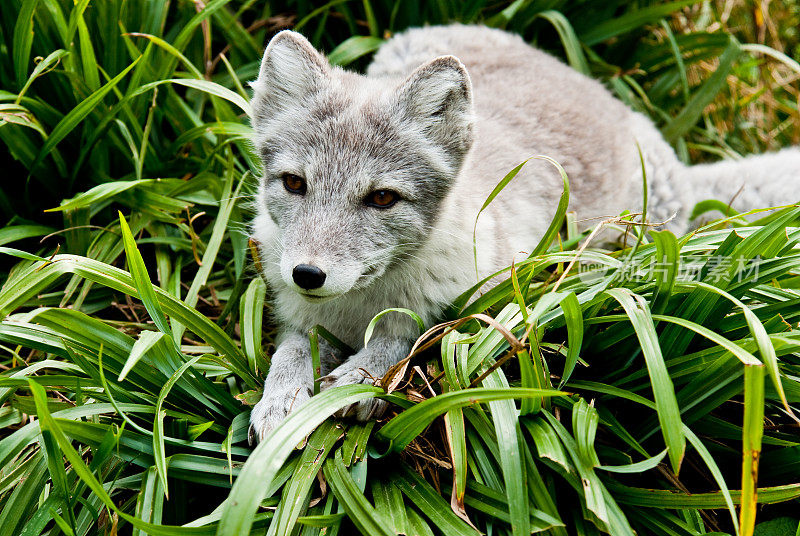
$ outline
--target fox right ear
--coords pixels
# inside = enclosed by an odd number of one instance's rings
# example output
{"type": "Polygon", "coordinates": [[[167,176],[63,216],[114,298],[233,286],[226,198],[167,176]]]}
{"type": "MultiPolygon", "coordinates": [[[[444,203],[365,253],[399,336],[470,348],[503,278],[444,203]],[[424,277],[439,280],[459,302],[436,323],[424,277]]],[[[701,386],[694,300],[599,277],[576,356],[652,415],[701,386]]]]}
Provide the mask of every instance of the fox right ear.
{"type": "Polygon", "coordinates": [[[446,157],[451,160],[455,170],[460,167],[473,139],[472,125],[473,121],[472,102],[472,88],[470,78],[463,64],[455,56],[441,56],[417,68],[398,89],[399,101],[408,117],[422,127],[428,137],[435,143],[445,149],[446,157]]]}
{"type": "Polygon", "coordinates": [[[285,30],[275,35],[268,44],[261,63],[258,79],[250,85],[255,90],[252,101],[254,110],[253,123],[268,119],[278,111],[294,104],[318,90],[326,80],[330,71],[330,66],[326,59],[316,50],[306,38],[296,32],[285,30]]]}

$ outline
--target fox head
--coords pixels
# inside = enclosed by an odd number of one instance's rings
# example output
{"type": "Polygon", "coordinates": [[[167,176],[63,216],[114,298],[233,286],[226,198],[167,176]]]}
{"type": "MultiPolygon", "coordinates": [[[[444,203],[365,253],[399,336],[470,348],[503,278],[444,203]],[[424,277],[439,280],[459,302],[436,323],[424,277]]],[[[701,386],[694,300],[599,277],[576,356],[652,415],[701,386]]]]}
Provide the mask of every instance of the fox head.
{"type": "Polygon", "coordinates": [[[262,159],[264,172],[259,189],[256,226],[261,222],[273,228],[272,269],[264,268],[310,301],[322,301],[365,286],[404,260],[425,241],[428,233],[472,143],[472,100],[470,79],[462,63],[453,56],[441,56],[421,66],[405,79],[372,79],[334,67],[299,33],[284,30],[271,40],[264,55],[257,80],[252,85],[254,143],[262,159]]]}

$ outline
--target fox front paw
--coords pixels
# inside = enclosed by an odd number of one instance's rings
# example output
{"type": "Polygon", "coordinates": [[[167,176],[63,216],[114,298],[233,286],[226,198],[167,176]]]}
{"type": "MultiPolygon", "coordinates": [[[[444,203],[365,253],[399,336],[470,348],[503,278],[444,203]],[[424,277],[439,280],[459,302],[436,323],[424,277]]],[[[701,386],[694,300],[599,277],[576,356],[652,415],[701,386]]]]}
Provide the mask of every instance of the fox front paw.
{"type": "Polygon", "coordinates": [[[312,392],[306,386],[290,389],[265,391],[263,397],[253,408],[251,412],[248,438],[251,445],[257,441],[261,442],[292,412],[296,410],[311,398],[312,392]]]}
{"type": "MultiPolygon", "coordinates": [[[[353,362],[346,362],[322,378],[320,389],[323,390],[344,385],[361,384],[373,385],[380,380],[381,375],[375,374],[353,362]]],[[[362,422],[381,417],[386,410],[388,405],[383,399],[370,399],[346,406],[335,413],[335,417],[353,417],[362,422]]]]}

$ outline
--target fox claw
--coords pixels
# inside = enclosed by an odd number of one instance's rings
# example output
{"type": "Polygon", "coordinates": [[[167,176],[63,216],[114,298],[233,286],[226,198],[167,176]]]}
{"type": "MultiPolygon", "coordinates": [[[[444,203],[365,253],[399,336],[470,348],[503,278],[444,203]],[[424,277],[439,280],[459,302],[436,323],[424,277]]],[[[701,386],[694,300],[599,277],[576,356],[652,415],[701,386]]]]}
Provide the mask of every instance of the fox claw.
{"type": "MultiPolygon", "coordinates": [[[[320,390],[325,390],[334,387],[356,384],[374,384],[379,378],[374,376],[362,368],[347,370],[339,370],[348,368],[346,364],[339,367],[329,374],[321,378],[320,390]]],[[[370,399],[343,407],[333,415],[338,418],[353,417],[357,420],[362,422],[381,417],[387,409],[388,405],[385,401],[378,399],[370,399]]]]}
{"type": "Polygon", "coordinates": [[[371,399],[349,405],[337,411],[334,416],[338,418],[343,418],[352,417],[361,422],[367,422],[367,421],[380,418],[385,412],[389,405],[384,400],[378,399],[371,399]]]}
{"type": "Polygon", "coordinates": [[[287,416],[305,403],[312,395],[310,389],[303,387],[293,388],[282,393],[266,392],[262,398],[253,408],[250,418],[250,426],[248,432],[248,440],[251,445],[264,440],[270,432],[276,428],[287,416]]]}

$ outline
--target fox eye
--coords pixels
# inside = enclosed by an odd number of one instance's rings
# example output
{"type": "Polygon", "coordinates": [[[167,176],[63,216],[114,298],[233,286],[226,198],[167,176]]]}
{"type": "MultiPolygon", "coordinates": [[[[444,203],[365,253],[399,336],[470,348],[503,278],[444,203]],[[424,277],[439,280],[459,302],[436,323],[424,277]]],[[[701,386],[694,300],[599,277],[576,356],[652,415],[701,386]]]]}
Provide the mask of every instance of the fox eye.
{"type": "Polygon", "coordinates": [[[368,195],[364,201],[366,205],[377,208],[388,208],[394,205],[398,201],[400,200],[400,195],[394,191],[388,190],[376,190],[368,195]]]}
{"type": "Polygon", "coordinates": [[[282,176],[283,184],[286,190],[292,193],[296,194],[301,195],[305,194],[306,190],[306,181],[301,177],[297,175],[289,173],[283,173],[282,176]]]}

